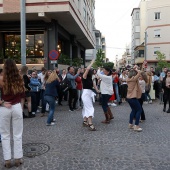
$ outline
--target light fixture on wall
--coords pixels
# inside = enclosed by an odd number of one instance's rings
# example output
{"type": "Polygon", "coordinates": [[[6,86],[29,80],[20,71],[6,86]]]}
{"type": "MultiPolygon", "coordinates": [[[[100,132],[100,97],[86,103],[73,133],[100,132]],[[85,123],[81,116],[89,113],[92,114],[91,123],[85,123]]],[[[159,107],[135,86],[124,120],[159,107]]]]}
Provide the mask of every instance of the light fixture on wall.
{"type": "Polygon", "coordinates": [[[29,42],[28,36],[27,34],[26,40],[26,44],[30,43],[29,42]]]}

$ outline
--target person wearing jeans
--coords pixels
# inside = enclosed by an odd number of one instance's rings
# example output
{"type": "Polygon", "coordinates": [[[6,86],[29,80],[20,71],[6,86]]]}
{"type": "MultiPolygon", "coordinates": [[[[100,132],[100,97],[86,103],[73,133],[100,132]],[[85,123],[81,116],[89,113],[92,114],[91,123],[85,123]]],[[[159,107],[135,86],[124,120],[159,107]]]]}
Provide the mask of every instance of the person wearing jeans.
{"type": "Polygon", "coordinates": [[[139,127],[139,122],[142,111],[141,104],[140,106],[139,99],[141,98],[142,92],[141,88],[139,84],[139,80],[138,80],[141,73],[137,68],[133,68],[135,69],[131,69],[129,72],[127,80],[128,89],[127,96],[127,100],[132,110],[130,114],[129,127],[130,129],[134,129],[134,130],[139,132],[142,131],[142,128],[139,127]],[[133,124],[133,119],[135,115],[135,127],[133,124]]]}
{"type": "Polygon", "coordinates": [[[52,121],[53,122],[54,121],[53,116],[54,118],[55,106],[55,97],[54,96],[50,96],[46,95],[44,98],[45,101],[49,104],[50,108],[47,121],[47,125],[53,125],[52,121]]]}
{"type": "Polygon", "coordinates": [[[55,125],[55,119],[52,117],[54,117],[55,105],[55,99],[58,95],[57,90],[58,92],[59,84],[59,79],[55,71],[53,71],[50,75],[46,82],[45,90],[44,95],[44,99],[49,105],[49,112],[47,120],[47,124],[45,125],[50,126],[55,125]]]}
{"type": "Polygon", "coordinates": [[[105,118],[105,120],[101,122],[106,124],[111,122],[109,121],[114,118],[112,113],[108,105],[109,100],[111,96],[112,96],[114,92],[113,91],[113,81],[111,73],[111,70],[108,68],[106,67],[104,68],[102,74],[100,68],[98,69],[97,74],[100,78],[101,79],[101,83],[100,88],[102,96],[102,107],[104,112],[105,118]]]}

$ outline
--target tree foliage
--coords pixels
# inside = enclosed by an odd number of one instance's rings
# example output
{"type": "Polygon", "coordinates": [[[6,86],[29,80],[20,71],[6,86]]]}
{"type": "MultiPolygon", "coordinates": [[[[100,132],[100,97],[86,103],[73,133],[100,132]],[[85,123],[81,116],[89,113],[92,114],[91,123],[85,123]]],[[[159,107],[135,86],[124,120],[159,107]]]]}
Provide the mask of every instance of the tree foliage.
{"type": "Polygon", "coordinates": [[[163,70],[161,69],[165,67],[169,68],[170,66],[170,64],[166,61],[166,57],[164,53],[162,53],[159,51],[156,52],[157,56],[157,61],[158,59],[157,68],[161,70],[163,70]]]}
{"type": "Polygon", "coordinates": [[[78,67],[82,67],[81,66],[83,63],[83,59],[81,58],[75,57],[77,58],[73,58],[72,62],[72,66],[78,67]]]}
{"type": "Polygon", "coordinates": [[[114,65],[114,63],[112,62],[106,62],[108,63],[104,63],[103,66],[103,67],[107,67],[111,69],[113,69],[114,65]]]}
{"type": "Polygon", "coordinates": [[[105,55],[102,50],[103,49],[99,49],[96,55],[96,59],[94,64],[93,65],[94,68],[101,67],[102,67],[104,62],[105,56],[105,55]]]}

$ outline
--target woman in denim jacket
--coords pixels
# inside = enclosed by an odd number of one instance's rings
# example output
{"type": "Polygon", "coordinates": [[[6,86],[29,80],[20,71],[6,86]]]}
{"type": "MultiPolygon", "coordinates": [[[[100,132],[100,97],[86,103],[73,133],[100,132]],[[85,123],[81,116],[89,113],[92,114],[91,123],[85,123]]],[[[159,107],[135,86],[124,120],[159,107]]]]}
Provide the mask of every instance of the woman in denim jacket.
{"type": "Polygon", "coordinates": [[[40,92],[41,84],[36,76],[36,72],[32,72],[32,77],[31,77],[29,85],[31,89],[30,91],[31,95],[31,102],[32,110],[32,114],[35,118],[35,114],[37,110],[39,104],[40,92]]]}

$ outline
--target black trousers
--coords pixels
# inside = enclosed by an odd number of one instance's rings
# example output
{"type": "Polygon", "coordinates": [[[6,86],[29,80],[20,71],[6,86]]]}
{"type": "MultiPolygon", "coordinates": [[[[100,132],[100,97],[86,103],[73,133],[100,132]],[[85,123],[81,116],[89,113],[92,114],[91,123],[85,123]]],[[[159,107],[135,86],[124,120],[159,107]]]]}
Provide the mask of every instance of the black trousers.
{"type": "Polygon", "coordinates": [[[143,101],[145,101],[145,93],[142,93],[142,95],[140,99],[139,98],[139,102],[140,104],[142,109],[141,116],[141,120],[146,120],[145,115],[143,108],[143,101]]]}
{"type": "Polygon", "coordinates": [[[31,94],[31,102],[32,112],[36,112],[39,104],[40,96],[40,92],[30,92],[31,94]]]}
{"type": "Polygon", "coordinates": [[[78,99],[77,90],[75,89],[70,89],[69,92],[69,108],[71,109],[75,109],[76,108],[76,104],[78,99]]]}
{"type": "Polygon", "coordinates": [[[120,90],[121,98],[126,98],[127,96],[127,88],[128,88],[127,84],[123,84],[120,86],[120,90]]]}

